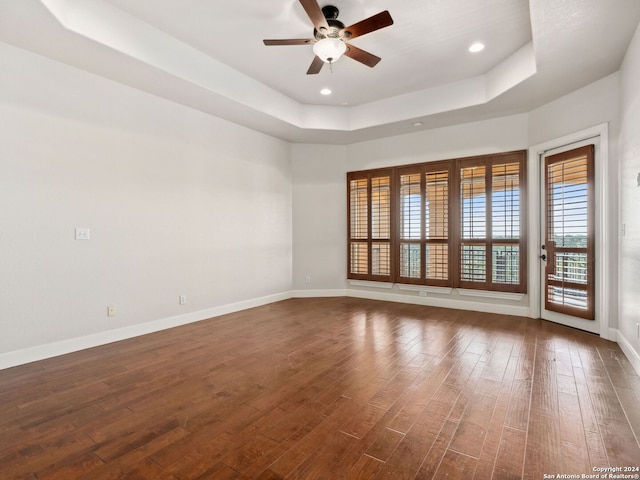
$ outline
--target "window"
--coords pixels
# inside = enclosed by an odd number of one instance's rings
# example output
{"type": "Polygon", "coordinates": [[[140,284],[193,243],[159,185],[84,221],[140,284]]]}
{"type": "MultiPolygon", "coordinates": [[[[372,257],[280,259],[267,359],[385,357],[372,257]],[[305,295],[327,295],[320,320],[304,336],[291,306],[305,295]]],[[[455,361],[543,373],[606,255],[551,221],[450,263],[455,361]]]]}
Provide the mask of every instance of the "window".
{"type": "Polygon", "coordinates": [[[391,251],[391,171],[377,171],[351,175],[348,184],[349,206],[349,248],[348,252],[349,278],[362,279],[378,281],[391,281],[392,256],[391,251]]]}
{"type": "Polygon", "coordinates": [[[522,293],[526,291],[526,243],[523,194],[525,183],[525,151],[397,167],[390,169],[348,173],[349,215],[349,278],[423,285],[446,286],[522,293]]]}
{"type": "Polygon", "coordinates": [[[465,288],[518,292],[526,291],[524,225],[524,206],[521,201],[521,191],[524,185],[524,153],[513,153],[499,156],[457,160],[457,171],[459,190],[460,233],[459,238],[459,270],[457,286],[465,288]]]}
{"type": "Polygon", "coordinates": [[[594,238],[595,234],[594,175],[594,145],[587,145],[582,147],[545,157],[545,237],[544,246],[547,257],[545,272],[545,309],[591,320],[595,319],[595,269],[594,238]]]}
{"type": "Polygon", "coordinates": [[[451,164],[446,162],[437,162],[398,169],[399,219],[399,230],[397,246],[399,258],[396,278],[398,282],[447,286],[451,284],[449,256],[449,183],[451,164]]]}

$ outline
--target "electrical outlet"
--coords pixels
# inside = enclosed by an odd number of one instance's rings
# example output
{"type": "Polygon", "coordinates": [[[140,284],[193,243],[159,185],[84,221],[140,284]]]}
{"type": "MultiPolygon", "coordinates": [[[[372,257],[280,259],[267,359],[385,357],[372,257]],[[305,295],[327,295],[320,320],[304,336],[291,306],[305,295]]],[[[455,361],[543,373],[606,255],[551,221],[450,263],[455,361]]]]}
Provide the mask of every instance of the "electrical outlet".
{"type": "Polygon", "coordinates": [[[107,314],[110,318],[111,317],[116,315],[116,309],[114,305],[109,305],[107,308],[107,314]]]}
{"type": "Polygon", "coordinates": [[[305,278],[305,282],[306,284],[310,284],[311,282],[311,277],[310,275],[306,275],[305,278]]]}
{"type": "Polygon", "coordinates": [[[187,302],[187,300],[186,295],[183,295],[179,296],[179,304],[182,305],[186,304],[187,302]]]}
{"type": "Polygon", "coordinates": [[[427,291],[422,290],[420,291],[419,292],[419,296],[424,297],[428,296],[427,295],[427,291]]]}

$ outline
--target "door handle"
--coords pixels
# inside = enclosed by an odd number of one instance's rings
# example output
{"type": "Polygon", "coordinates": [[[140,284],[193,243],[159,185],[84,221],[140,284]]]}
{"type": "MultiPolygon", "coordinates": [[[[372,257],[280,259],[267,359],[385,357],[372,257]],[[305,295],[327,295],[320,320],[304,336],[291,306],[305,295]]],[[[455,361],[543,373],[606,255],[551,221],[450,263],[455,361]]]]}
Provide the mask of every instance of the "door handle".
{"type": "Polygon", "coordinates": [[[544,261],[548,258],[547,257],[546,254],[541,254],[539,258],[544,261]]]}

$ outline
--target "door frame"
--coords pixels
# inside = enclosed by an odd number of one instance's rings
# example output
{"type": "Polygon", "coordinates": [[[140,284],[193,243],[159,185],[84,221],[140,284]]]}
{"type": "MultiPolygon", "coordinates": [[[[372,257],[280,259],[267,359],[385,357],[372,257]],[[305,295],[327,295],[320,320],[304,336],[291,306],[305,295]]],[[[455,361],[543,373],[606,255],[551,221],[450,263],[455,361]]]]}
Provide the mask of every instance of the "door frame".
{"type": "MultiPolygon", "coordinates": [[[[608,166],[608,153],[609,149],[608,134],[608,124],[604,123],[591,128],[580,131],[528,148],[528,174],[529,194],[528,198],[529,228],[528,282],[529,288],[529,310],[531,318],[540,318],[544,299],[541,286],[542,280],[539,255],[541,251],[542,225],[541,226],[543,180],[541,173],[545,153],[574,145],[580,142],[593,141],[596,145],[594,172],[595,176],[595,226],[596,230],[595,241],[595,281],[596,285],[595,300],[595,319],[593,327],[588,330],[606,339],[614,340],[615,336],[610,327],[610,317],[617,312],[611,309],[611,292],[610,285],[616,278],[606,266],[612,265],[613,258],[610,251],[616,244],[610,232],[615,220],[607,213],[611,205],[608,166]]],[[[573,323],[568,319],[563,324],[580,328],[584,328],[580,322],[573,323]]]]}

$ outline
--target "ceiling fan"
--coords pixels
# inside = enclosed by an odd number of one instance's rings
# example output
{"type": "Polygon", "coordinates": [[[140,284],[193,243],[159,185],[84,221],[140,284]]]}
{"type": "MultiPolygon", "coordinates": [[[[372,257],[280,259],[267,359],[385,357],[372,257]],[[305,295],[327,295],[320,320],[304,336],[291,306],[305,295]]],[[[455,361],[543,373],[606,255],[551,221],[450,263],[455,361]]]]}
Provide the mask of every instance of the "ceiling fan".
{"type": "Polygon", "coordinates": [[[330,5],[320,8],[316,0],[299,0],[314,26],[313,38],[307,39],[288,39],[264,40],[264,44],[268,46],[295,45],[307,45],[312,44],[315,56],[306,74],[318,74],[325,62],[331,64],[338,60],[343,54],[369,67],[373,67],[382,59],[370,53],[351,45],[349,41],[355,38],[391,25],[393,21],[388,11],[384,11],[347,27],[337,19],[340,10],[334,6],[330,5]]]}

